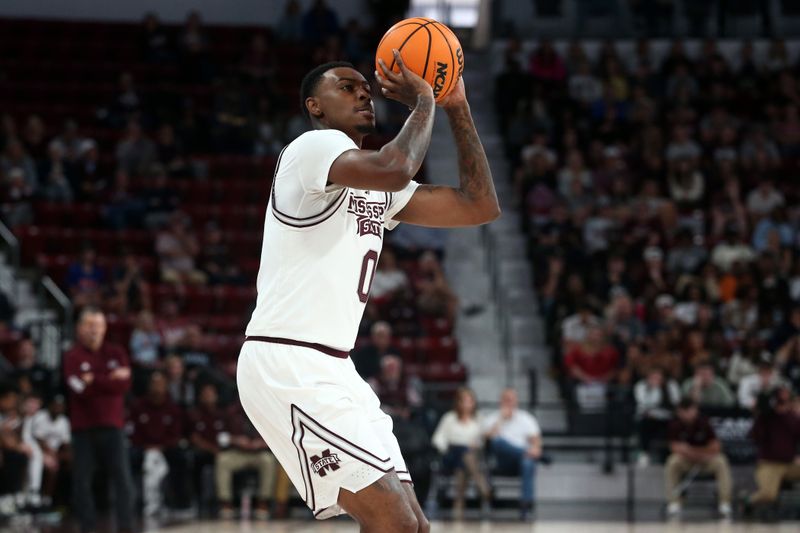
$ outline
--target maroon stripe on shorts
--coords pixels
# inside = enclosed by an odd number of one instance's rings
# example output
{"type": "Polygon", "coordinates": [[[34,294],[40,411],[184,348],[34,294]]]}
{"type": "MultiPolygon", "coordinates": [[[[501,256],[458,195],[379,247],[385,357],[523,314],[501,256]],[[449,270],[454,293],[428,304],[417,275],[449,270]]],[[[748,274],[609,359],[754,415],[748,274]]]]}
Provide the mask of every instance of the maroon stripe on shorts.
{"type": "Polygon", "coordinates": [[[333,357],[345,359],[349,357],[349,352],[335,349],[321,344],[295,340],[291,339],[265,336],[247,336],[244,341],[254,341],[270,343],[305,347],[316,350],[333,357]]]}

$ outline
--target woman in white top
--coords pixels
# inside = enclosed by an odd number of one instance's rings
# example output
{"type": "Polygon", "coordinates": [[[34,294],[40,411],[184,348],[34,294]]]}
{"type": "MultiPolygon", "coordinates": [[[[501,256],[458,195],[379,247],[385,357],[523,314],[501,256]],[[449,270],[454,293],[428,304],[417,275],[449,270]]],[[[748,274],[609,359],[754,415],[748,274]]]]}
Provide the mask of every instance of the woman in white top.
{"type": "Polygon", "coordinates": [[[454,409],[446,413],[440,421],[432,437],[433,445],[443,454],[442,459],[443,473],[453,473],[456,481],[456,494],[453,507],[454,518],[461,519],[463,515],[466,487],[470,478],[474,480],[481,495],[484,512],[488,510],[490,499],[490,488],[487,480],[480,468],[479,453],[482,447],[482,431],[476,415],[477,404],[473,391],[463,386],[456,391],[454,409]]]}
{"type": "Polygon", "coordinates": [[[680,389],[674,380],[665,378],[663,370],[654,366],[648,370],[646,378],[639,381],[634,387],[634,393],[641,451],[639,461],[642,466],[649,464],[649,455],[652,451],[654,442],[661,441],[661,443],[666,442],[667,427],[673,415],[674,408],[680,400],[680,389]]]}

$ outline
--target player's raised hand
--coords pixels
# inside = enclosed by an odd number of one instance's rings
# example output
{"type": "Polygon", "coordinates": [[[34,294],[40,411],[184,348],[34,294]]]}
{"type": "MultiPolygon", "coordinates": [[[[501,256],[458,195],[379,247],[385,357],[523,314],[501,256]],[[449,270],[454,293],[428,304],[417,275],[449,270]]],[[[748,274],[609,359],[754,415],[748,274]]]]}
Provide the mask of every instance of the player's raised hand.
{"type": "Polygon", "coordinates": [[[382,59],[378,60],[380,71],[375,72],[376,78],[381,87],[381,91],[384,96],[404,104],[413,109],[418,103],[421,97],[433,99],[433,92],[431,86],[422,78],[407,68],[400,55],[399,50],[393,50],[395,62],[399,68],[400,72],[395,72],[389,69],[382,59]]]}
{"type": "Polygon", "coordinates": [[[455,86],[448,95],[439,101],[437,105],[445,109],[457,107],[467,103],[467,101],[464,82],[462,77],[459,77],[455,86]]]}

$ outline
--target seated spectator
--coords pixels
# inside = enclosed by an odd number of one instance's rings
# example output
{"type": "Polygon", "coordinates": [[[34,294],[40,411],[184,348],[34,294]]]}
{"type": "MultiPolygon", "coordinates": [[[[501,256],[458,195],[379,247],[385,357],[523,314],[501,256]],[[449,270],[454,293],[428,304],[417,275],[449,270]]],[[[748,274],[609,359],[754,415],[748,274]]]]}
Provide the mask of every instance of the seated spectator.
{"type": "Polygon", "coordinates": [[[31,434],[36,440],[42,454],[42,461],[44,467],[41,496],[41,502],[44,507],[48,507],[54,503],[67,503],[65,502],[56,502],[57,488],[65,482],[66,474],[70,468],[71,460],[71,430],[69,421],[65,414],[66,408],[64,396],[55,395],[47,403],[46,408],[38,411],[31,419],[31,434]]]}
{"type": "Polygon", "coordinates": [[[14,512],[15,504],[15,497],[22,492],[25,483],[28,463],[33,453],[31,447],[22,440],[22,419],[20,415],[20,405],[19,394],[14,386],[3,381],[0,385],[0,456],[2,460],[0,464],[0,507],[0,517],[6,511],[14,512]]]}
{"type": "Polygon", "coordinates": [[[243,283],[243,277],[229,247],[224,241],[224,235],[219,225],[214,221],[209,221],[206,225],[199,261],[200,266],[207,278],[210,285],[238,285],[243,283]]]}
{"type": "Polygon", "coordinates": [[[146,13],[142,22],[142,27],[140,39],[140,46],[142,54],[146,61],[153,63],[164,63],[174,60],[174,52],[169,34],[166,28],[162,26],[157,15],[152,12],[146,13]]]}
{"type": "Polygon", "coordinates": [[[68,267],[66,283],[73,305],[77,307],[89,305],[97,305],[101,303],[103,294],[103,287],[106,276],[102,269],[96,263],[96,253],[93,247],[87,243],[83,247],[79,258],[68,267]]]}
{"type": "Polygon", "coordinates": [[[729,383],[738,390],[739,385],[742,379],[746,376],[757,374],[758,365],[759,361],[765,357],[769,357],[769,353],[763,350],[761,341],[756,336],[750,336],[743,340],[743,345],[738,348],[733,354],[728,362],[728,366],[726,378],[729,383]]]}
{"type": "Polygon", "coordinates": [[[24,171],[18,167],[13,167],[6,172],[2,190],[2,212],[4,221],[13,228],[20,225],[31,224],[33,221],[33,213],[32,202],[35,192],[25,181],[24,171]]]}
{"type": "Polygon", "coordinates": [[[719,505],[718,510],[721,516],[727,518],[731,515],[731,497],[732,483],[729,463],[722,451],[721,444],[707,419],[700,414],[696,403],[688,398],[681,401],[677,408],[675,417],[670,424],[668,434],[671,454],[668,459],[665,467],[666,485],[666,496],[669,502],[667,511],[669,516],[674,517],[680,515],[682,508],[680,500],[681,484],[683,476],[706,472],[712,473],[716,476],[719,505]]]}
{"type": "Polygon", "coordinates": [[[102,169],[100,163],[100,155],[97,142],[92,139],[84,139],[79,146],[78,159],[75,163],[73,170],[73,178],[72,189],[78,201],[90,201],[99,200],[103,195],[108,184],[107,175],[102,169]]]}
{"type": "Polygon", "coordinates": [[[170,216],[168,224],[157,234],[155,247],[160,261],[161,277],[164,282],[178,284],[186,283],[203,284],[207,281],[207,276],[200,270],[196,268],[196,260],[200,251],[199,244],[195,234],[192,230],[190,219],[182,213],[176,212],[170,216]]]}
{"type": "Polygon", "coordinates": [[[144,207],[144,223],[147,228],[154,229],[164,226],[178,207],[179,199],[177,191],[168,184],[168,175],[163,165],[158,164],[154,164],[150,169],[151,186],[145,189],[142,194],[142,200],[144,207]]]}
{"type": "Polygon", "coordinates": [[[686,379],[682,386],[682,395],[689,398],[694,402],[702,407],[733,407],[736,401],[734,396],[723,379],[715,375],[714,366],[708,362],[703,362],[695,367],[694,375],[686,379]]]}
{"type": "Polygon", "coordinates": [[[638,462],[642,466],[649,464],[650,454],[654,452],[653,445],[655,441],[666,440],[667,430],[674,408],[680,402],[680,391],[676,382],[671,379],[665,379],[663,370],[658,367],[651,367],[648,372],[646,378],[637,382],[634,388],[634,396],[636,403],[636,416],[638,425],[641,454],[638,462]]]}
{"type": "Polygon", "coordinates": [[[179,37],[181,77],[186,83],[204,83],[209,81],[213,73],[213,68],[208,56],[209,41],[199,12],[191,11],[187,15],[183,30],[179,37]]]}
{"type": "Polygon", "coordinates": [[[789,386],[776,369],[769,354],[768,353],[759,360],[757,372],[742,378],[738,387],[738,402],[740,406],[746,409],[755,409],[758,397],[763,394],[768,395],[778,387],[789,386]]]}
{"type": "Polygon", "coordinates": [[[482,446],[481,428],[476,415],[477,404],[473,390],[463,387],[456,390],[454,409],[444,414],[433,433],[432,442],[442,456],[443,473],[456,475],[456,493],[453,505],[453,517],[457,520],[463,519],[463,515],[467,485],[470,479],[474,480],[481,496],[484,512],[488,514],[491,495],[491,489],[481,469],[480,462],[480,454],[482,446]]]}
{"type": "Polygon", "coordinates": [[[129,120],[125,135],[120,141],[117,146],[115,154],[119,168],[128,175],[134,178],[144,176],[148,170],[157,159],[157,154],[155,144],[143,133],[142,127],[137,120],[129,120]]]}
{"type": "Polygon", "coordinates": [[[130,337],[129,348],[132,362],[135,367],[146,368],[153,368],[159,365],[162,346],[162,339],[161,335],[156,327],[153,315],[150,311],[142,310],[137,316],[136,325],[130,337]]]}
{"type": "Polygon", "coordinates": [[[535,485],[536,465],[542,454],[542,444],[541,431],[538,423],[532,415],[525,411],[518,409],[518,398],[515,390],[509,388],[502,392],[500,400],[500,409],[487,415],[483,422],[484,433],[489,440],[489,449],[497,464],[496,473],[522,475],[522,491],[520,499],[520,513],[522,521],[531,518],[535,510],[535,485]]]}
{"type": "Polygon", "coordinates": [[[693,239],[692,230],[684,229],[677,233],[675,242],[671,248],[667,255],[666,267],[668,272],[674,274],[692,274],[698,272],[702,264],[706,261],[708,254],[707,250],[693,239]]]}
{"type": "Polygon", "coordinates": [[[124,315],[130,312],[150,309],[150,291],[138,258],[130,250],[122,249],[117,263],[114,267],[111,276],[111,293],[105,303],[113,312],[124,315]]]}
{"type": "Polygon", "coordinates": [[[184,408],[195,404],[195,384],[187,378],[183,361],[180,356],[172,354],[166,357],[164,363],[164,369],[167,382],[167,387],[170,397],[174,403],[184,408]]]}
{"type": "Polygon", "coordinates": [[[582,344],[586,341],[588,331],[593,328],[598,328],[600,325],[600,318],[595,315],[591,306],[586,303],[580,303],[576,313],[566,317],[562,322],[561,327],[561,337],[563,345],[563,350],[566,352],[570,350],[575,346],[582,344]]]}
{"type": "Polygon", "coordinates": [[[781,386],[769,392],[759,395],[755,411],[755,420],[750,434],[757,448],[758,461],[755,473],[757,489],[748,499],[749,507],[755,506],[762,508],[769,506],[777,501],[783,481],[800,481],[800,412],[792,408],[791,390],[787,387],[781,386]]]}
{"type": "Polygon", "coordinates": [[[591,327],[586,334],[586,339],[584,343],[576,345],[567,352],[564,359],[564,367],[568,376],[576,386],[575,390],[577,402],[584,407],[588,407],[603,403],[607,385],[616,376],[619,360],[619,353],[612,345],[608,343],[602,328],[598,327],[591,327]]]}
{"type": "Polygon", "coordinates": [[[168,351],[172,350],[182,342],[190,322],[186,316],[181,314],[178,302],[175,299],[169,298],[162,301],[156,325],[163,341],[164,349],[168,351]]]}
{"type": "Polygon", "coordinates": [[[415,281],[415,285],[417,292],[417,303],[419,311],[423,314],[434,317],[446,318],[454,323],[458,310],[458,299],[448,284],[439,261],[433,252],[425,252],[420,257],[418,263],[417,277],[415,281]]]}
{"type": "Polygon", "coordinates": [[[374,274],[370,294],[371,300],[376,300],[391,299],[396,293],[409,287],[409,281],[404,271],[398,267],[394,252],[391,249],[387,248],[382,251],[377,268],[374,274]]]}
{"type": "Polygon", "coordinates": [[[217,496],[221,504],[220,515],[221,519],[230,519],[234,517],[233,500],[233,477],[235,473],[247,469],[255,469],[258,473],[259,482],[256,494],[255,519],[266,520],[269,516],[269,502],[273,496],[273,489],[276,479],[276,460],[267,445],[249,421],[239,405],[235,405],[228,415],[232,420],[228,437],[220,441],[221,450],[216,457],[215,473],[217,496]]]}
{"type": "Polygon", "coordinates": [[[711,262],[723,272],[729,272],[732,268],[733,264],[737,262],[744,263],[749,263],[756,258],[755,252],[745,241],[740,231],[735,228],[728,228],[723,238],[713,249],[711,255],[711,262]]]}
{"type": "MultiPolygon", "coordinates": [[[[199,493],[201,504],[209,487],[204,487],[203,482],[203,470],[207,468],[215,468],[220,452],[231,444],[231,437],[234,422],[227,411],[218,405],[218,394],[216,385],[212,383],[205,383],[199,389],[196,406],[188,412],[187,432],[194,451],[194,485],[199,493]]],[[[220,497],[220,491],[215,491],[214,498],[220,497]]]]}
{"type": "Polygon", "coordinates": [[[71,184],[74,180],[71,174],[71,166],[66,163],[64,149],[53,140],[49,145],[48,149],[47,160],[40,166],[39,175],[41,183],[40,190],[40,196],[44,199],[51,202],[66,203],[72,203],[74,196],[71,184]]]}
{"type": "Polygon", "coordinates": [[[387,354],[381,360],[381,366],[380,373],[368,381],[380,401],[382,410],[391,416],[406,419],[410,418],[413,411],[422,406],[421,384],[418,378],[406,374],[403,370],[402,360],[396,355],[387,354]]]}
{"type": "Polygon", "coordinates": [[[16,343],[16,360],[15,369],[13,374],[14,382],[23,395],[36,394],[41,397],[49,397],[55,392],[57,385],[53,370],[39,361],[37,357],[36,346],[30,336],[24,336],[16,343]]]}
{"type": "MultiPolygon", "coordinates": [[[[190,176],[191,172],[188,162],[184,156],[184,150],[182,144],[176,139],[174,127],[170,124],[166,123],[159,127],[156,138],[156,148],[158,163],[170,176],[179,177],[185,177],[190,176]]],[[[155,165],[150,169],[151,175],[153,167],[160,168],[155,165]]]]}
{"type": "Polygon", "coordinates": [[[131,442],[134,448],[135,464],[141,463],[142,477],[142,497],[144,505],[144,516],[149,517],[155,516],[163,507],[162,482],[167,478],[177,507],[183,509],[190,507],[191,488],[188,473],[188,458],[180,445],[183,437],[183,429],[184,417],[182,409],[172,401],[168,393],[168,386],[165,374],[159,371],[155,371],[150,374],[147,394],[136,401],[131,408],[129,419],[132,426],[131,442]]]}
{"type": "Polygon", "coordinates": [[[197,324],[189,324],[186,328],[182,340],[174,349],[174,353],[180,355],[185,366],[191,371],[200,368],[206,368],[210,367],[212,363],[211,356],[205,348],[205,338],[202,329],[197,324]]]}
{"type": "Polygon", "coordinates": [[[38,192],[40,183],[34,159],[26,152],[23,143],[15,138],[7,141],[5,148],[0,158],[0,175],[6,176],[7,179],[11,177],[12,170],[16,169],[20,176],[21,187],[30,194],[35,194],[38,192]]]}
{"type": "Polygon", "coordinates": [[[110,227],[116,230],[139,227],[143,219],[145,207],[141,198],[130,190],[130,178],[128,172],[121,168],[116,171],[110,187],[105,192],[103,215],[110,227]]]}
{"type": "Polygon", "coordinates": [[[368,380],[376,376],[380,373],[382,358],[388,354],[395,353],[399,353],[397,349],[392,343],[392,327],[388,322],[382,321],[378,321],[373,324],[370,331],[370,343],[356,350],[354,350],[351,357],[357,371],[364,380],[368,380]]]}
{"type": "MultiPolygon", "coordinates": [[[[138,118],[143,114],[145,103],[135,85],[133,75],[129,72],[123,72],[119,75],[117,92],[113,101],[105,108],[98,109],[98,116],[104,119],[108,125],[114,128],[119,129],[134,122],[138,125],[138,118]]],[[[126,169],[133,175],[139,175],[130,169],[126,169]]],[[[118,158],[120,157],[118,144],[118,158]]]]}
{"type": "Polygon", "coordinates": [[[758,186],[747,195],[746,204],[749,214],[757,219],[767,215],[777,208],[782,207],[785,203],[785,199],[783,194],[775,188],[772,180],[767,178],[761,178],[759,182],[758,186]]]}

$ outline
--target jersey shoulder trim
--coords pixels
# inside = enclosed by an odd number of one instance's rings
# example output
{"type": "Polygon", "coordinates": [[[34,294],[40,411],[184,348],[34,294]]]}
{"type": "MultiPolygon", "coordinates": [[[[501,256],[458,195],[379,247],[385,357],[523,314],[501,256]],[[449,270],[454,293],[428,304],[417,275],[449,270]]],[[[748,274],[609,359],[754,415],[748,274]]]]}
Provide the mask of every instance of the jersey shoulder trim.
{"type": "Polygon", "coordinates": [[[343,202],[346,196],[347,188],[343,188],[340,192],[326,208],[318,214],[307,217],[294,217],[279,210],[276,204],[276,198],[275,185],[283,154],[288,146],[280,152],[277,160],[271,188],[271,210],[276,219],[280,222],[286,225],[297,228],[304,228],[313,226],[321,223],[330,218],[333,214],[343,202]]]}

